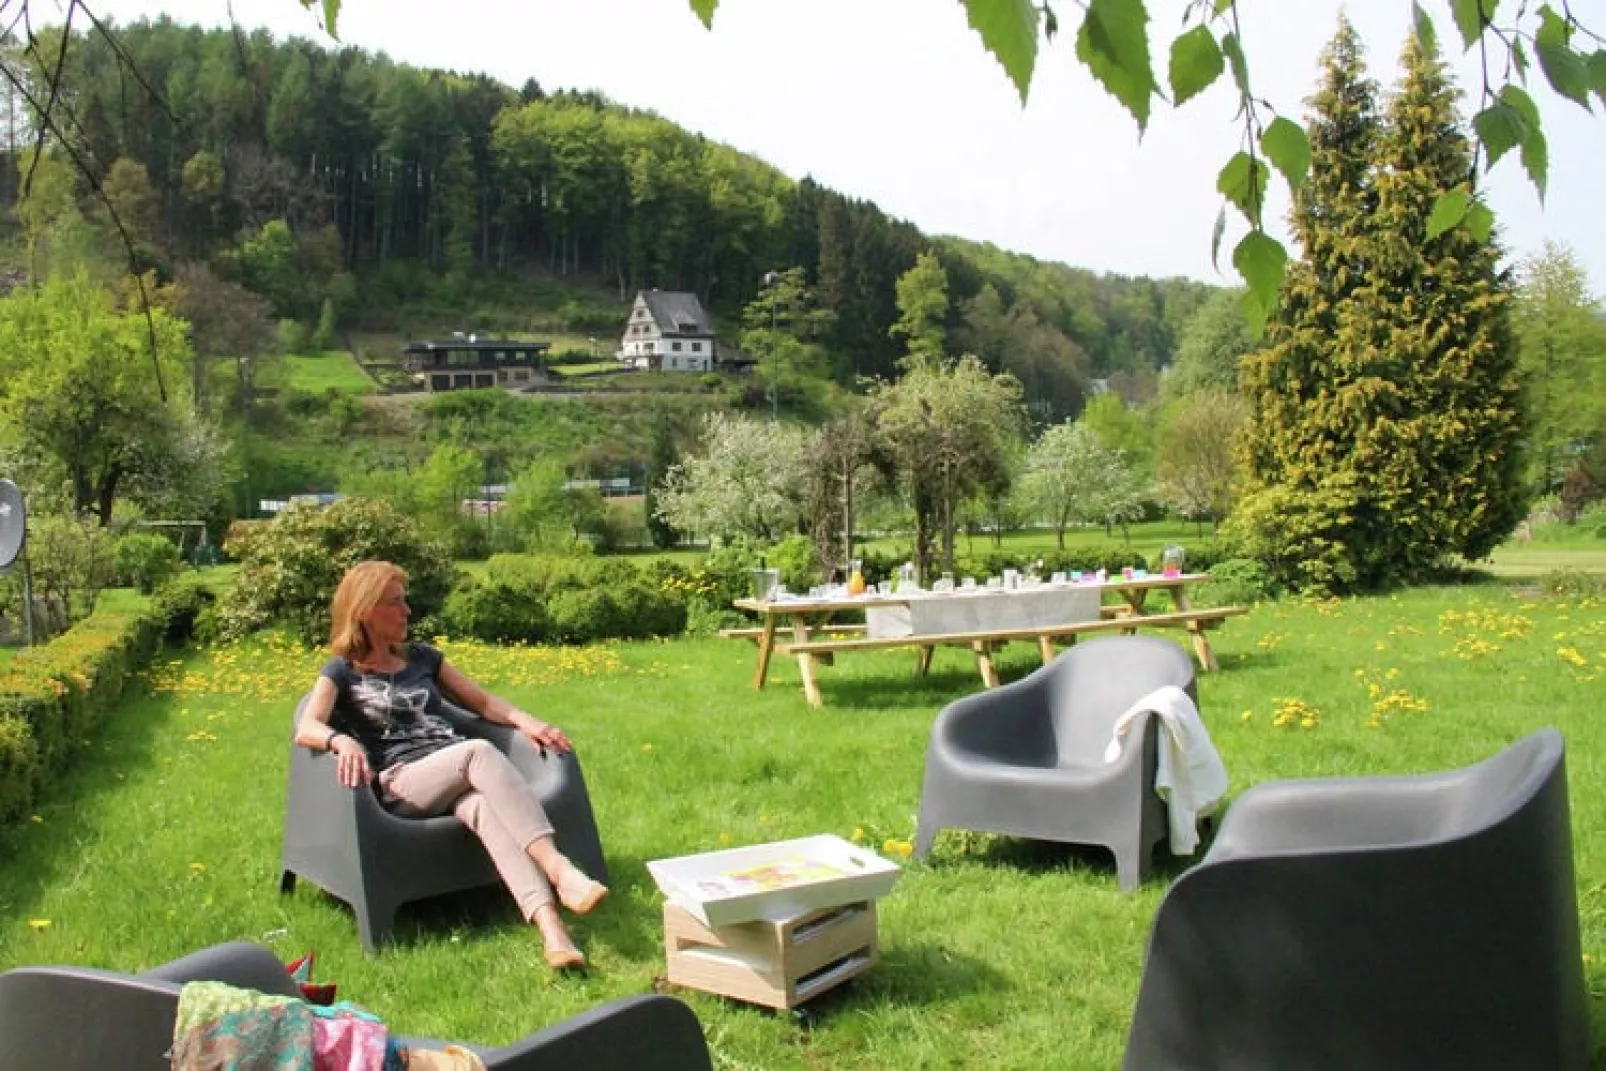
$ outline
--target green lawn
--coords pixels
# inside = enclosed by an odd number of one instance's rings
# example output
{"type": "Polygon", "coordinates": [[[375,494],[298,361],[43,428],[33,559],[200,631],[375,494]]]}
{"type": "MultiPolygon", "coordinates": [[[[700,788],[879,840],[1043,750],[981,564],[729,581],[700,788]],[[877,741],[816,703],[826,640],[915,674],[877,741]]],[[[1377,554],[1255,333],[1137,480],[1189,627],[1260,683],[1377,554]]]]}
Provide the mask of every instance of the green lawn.
{"type": "Polygon", "coordinates": [[[1594,546],[1563,547],[1541,543],[1508,543],[1495,550],[1490,561],[1478,565],[1499,576],[1514,577],[1535,577],[1551,571],[1567,569],[1606,575],[1606,541],[1594,540],[1594,546]]]}
{"type": "Polygon", "coordinates": [[[370,394],[376,389],[373,381],[346,351],[328,351],[317,355],[286,355],[264,362],[259,384],[269,387],[287,388],[318,394],[331,390],[344,394],[370,394]]]}
{"type": "MultiPolygon", "coordinates": [[[[276,883],[290,712],[320,656],[279,642],[171,656],[110,721],[30,820],[0,833],[0,966],[54,961],[137,969],[216,941],[262,940],[287,959],[317,948],[320,973],[404,1032],[498,1044],[618,995],[653,991],[664,972],[659,896],[643,866],[649,859],[827,831],[895,849],[913,835],[926,736],[940,706],[979,687],[970,655],[940,650],[929,678],[914,678],[908,653],[846,654],[822,673],[825,708],[806,707],[793,663],[779,658],[768,690],[752,691],[753,647],[742,641],[680,640],[568,649],[454,647],[448,655],[484,682],[564,726],[580,747],[613,875],[614,896],[574,931],[595,965],[585,976],[554,978],[540,962],[539,944],[501,893],[450,899],[402,913],[399,946],[370,961],[361,956],[348,910],[309,887],[280,898],[276,883]]],[[[1238,792],[1268,778],[1437,770],[1476,761],[1542,724],[1566,733],[1585,957],[1597,1037],[1606,1042],[1606,800],[1606,721],[1599,716],[1606,672],[1606,613],[1589,599],[1535,601],[1493,583],[1354,600],[1265,604],[1214,633],[1223,671],[1200,678],[1200,704],[1238,792]],[[1311,726],[1274,724],[1295,699],[1316,709],[1311,726]]],[[[1119,1065],[1151,920],[1175,863],[1132,896],[1118,892],[1112,865],[1102,854],[947,834],[930,864],[910,864],[881,909],[882,962],[864,977],[818,1002],[807,1021],[688,992],[721,1068],[1110,1068],[1119,1065]]],[[[1006,678],[1026,674],[1037,662],[1031,645],[1014,645],[998,659],[1006,678]]]]}

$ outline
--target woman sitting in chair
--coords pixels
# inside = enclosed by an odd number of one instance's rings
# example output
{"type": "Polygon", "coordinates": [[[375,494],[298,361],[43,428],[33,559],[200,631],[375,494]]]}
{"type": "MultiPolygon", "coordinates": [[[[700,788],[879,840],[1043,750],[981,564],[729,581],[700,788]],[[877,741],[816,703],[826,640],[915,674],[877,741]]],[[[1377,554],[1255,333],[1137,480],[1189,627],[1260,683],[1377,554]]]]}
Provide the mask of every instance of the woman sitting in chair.
{"type": "Polygon", "coordinates": [[[336,754],[339,782],[352,789],[376,781],[380,799],[394,812],[411,818],[453,813],[479,837],[525,918],[541,930],[547,963],[557,969],[583,967],[585,959],[569,937],[553,899],[580,916],[589,912],[607,895],[607,887],[587,876],[556,848],[552,824],[509,759],[489,742],[464,738],[438,713],[443,696],[488,720],[515,728],[538,748],[567,754],[572,746],[563,732],[484,690],[428,645],[408,642],[407,573],[389,562],[366,560],[344,575],[332,602],[331,658],[322,668],[297,727],[297,744],[336,754]]]}

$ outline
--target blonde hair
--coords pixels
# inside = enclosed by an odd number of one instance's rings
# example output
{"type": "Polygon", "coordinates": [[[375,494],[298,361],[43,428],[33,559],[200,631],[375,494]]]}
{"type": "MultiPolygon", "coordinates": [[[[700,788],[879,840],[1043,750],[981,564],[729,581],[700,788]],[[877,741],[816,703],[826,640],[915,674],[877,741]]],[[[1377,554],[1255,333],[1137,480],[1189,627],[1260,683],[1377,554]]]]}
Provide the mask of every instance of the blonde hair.
{"type": "Polygon", "coordinates": [[[369,559],[351,567],[344,575],[332,600],[330,646],[335,654],[351,660],[362,660],[374,653],[363,620],[380,603],[386,588],[393,582],[408,583],[408,573],[390,562],[369,559]]]}

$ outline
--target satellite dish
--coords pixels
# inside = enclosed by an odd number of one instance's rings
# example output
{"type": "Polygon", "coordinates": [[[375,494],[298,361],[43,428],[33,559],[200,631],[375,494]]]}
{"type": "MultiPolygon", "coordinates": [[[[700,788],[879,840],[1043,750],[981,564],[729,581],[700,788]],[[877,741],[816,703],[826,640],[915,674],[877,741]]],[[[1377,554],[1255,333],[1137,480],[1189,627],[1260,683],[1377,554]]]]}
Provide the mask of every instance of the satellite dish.
{"type": "Polygon", "coordinates": [[[18,487],[11,481],[0,478],[0,570],[9,568],[21,554],[26,540],[26,521],[23,497],[18,487]]]}

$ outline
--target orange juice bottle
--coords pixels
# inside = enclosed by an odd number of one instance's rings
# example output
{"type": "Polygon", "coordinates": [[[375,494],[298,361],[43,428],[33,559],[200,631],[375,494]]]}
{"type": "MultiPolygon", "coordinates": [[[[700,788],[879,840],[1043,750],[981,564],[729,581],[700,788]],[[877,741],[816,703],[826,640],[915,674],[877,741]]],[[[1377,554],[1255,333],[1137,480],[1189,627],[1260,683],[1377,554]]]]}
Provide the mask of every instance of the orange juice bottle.
{"type": "Polygon", "coordinates": [[[851,596],[856,596],[865,593],[867,586],[862,572],[861,561],[854,560],[850,562],[850,573],[847,585],[847,593],[851,596]]]}

